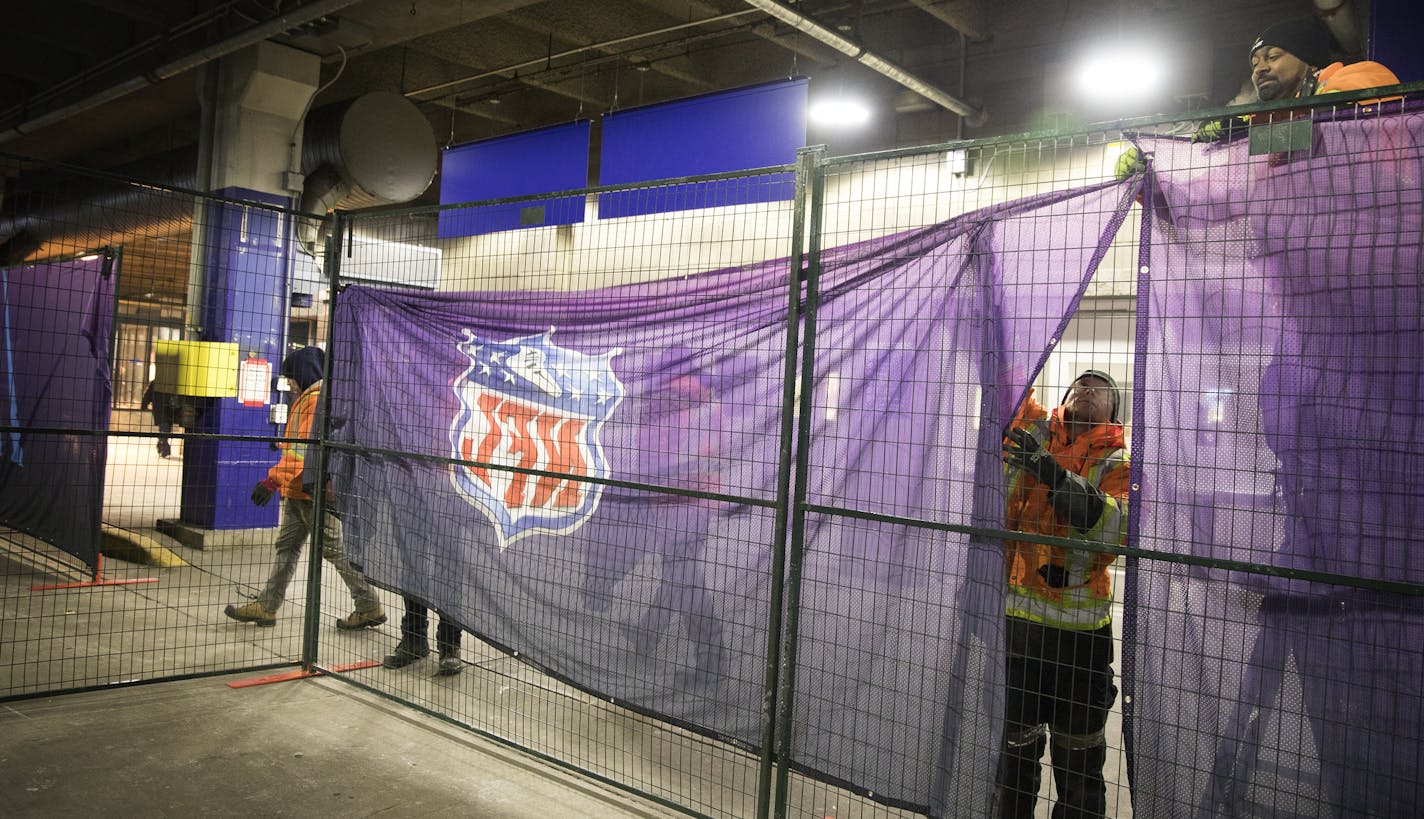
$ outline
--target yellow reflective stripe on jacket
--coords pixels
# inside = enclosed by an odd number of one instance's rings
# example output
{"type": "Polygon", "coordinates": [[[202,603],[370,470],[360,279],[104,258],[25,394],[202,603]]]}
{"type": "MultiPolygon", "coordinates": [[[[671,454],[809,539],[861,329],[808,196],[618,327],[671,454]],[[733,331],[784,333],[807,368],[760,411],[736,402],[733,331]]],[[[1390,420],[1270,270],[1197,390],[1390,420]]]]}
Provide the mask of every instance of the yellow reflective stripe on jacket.
{"type": "MultiPolygon", "coordinates": [[[[1068,588],[1053,588],[1048,595],[1040,589],[1010,584],[1006,598],[1006,614],[1049,626],[1071,630],[1093,630],[1111,623],[1112,588],[1107,566],[1114,557],[1104,553],[1053,547],[1066,563],[1087,571],[1091,582],[1068,588]],[[1091,577],[1101,575],[1105,581],[1095,584],[1104,591],[1101,597],[1094,595],[1091,577]]],[[[1074,531],[1069,537],[1110,545],[1125,544],[1127,517],[1127,500],[1104,491],[1104,511],[1087,532],[1074,531]]],[[[1119,446],[1089,460],[1080,476],[1099,490],[1110,475],[1116,475],[1115,483],[1126,482],[1120,470],[1128,469],[1127,451],[1119,446]]],[[[1047,446],[1051,433],[1051,419],[1045,417],[1022,426],[1047,446]]],[[[1024,479],[1022,470],[1009,468],[1006,474],[1008,480],[1007,497],[1013,497],[1024,479]]]]}
{"type": "Polygon", "coordinates": [[[1010,588],[1006,601],[1006,614],[1038,623],[1068,630],[1094,630],[1111,623],[1110,602],[1092,600],[1074,604],[1044,600],[1017,588],[1010,588]]]}

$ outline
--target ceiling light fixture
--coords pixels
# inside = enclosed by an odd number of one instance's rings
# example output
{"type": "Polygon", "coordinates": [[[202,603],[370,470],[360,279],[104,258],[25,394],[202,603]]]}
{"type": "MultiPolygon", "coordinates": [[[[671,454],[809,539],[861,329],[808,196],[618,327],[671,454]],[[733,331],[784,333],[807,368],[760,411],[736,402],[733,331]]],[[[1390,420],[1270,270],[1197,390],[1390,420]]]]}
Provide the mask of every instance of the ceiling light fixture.
{"type": "Polygon", "coordinates": [[[1097,50],[1082,61],[1076,71],[1076,86],[1082,97],[1090,102],[1128,104],[1151,98],[1160,91],[1166,70],[1165,62],[1157,51],[1123,46],[1114,46],[1097,50]]]}
{"type": "Polygon", "coordinates": [[[870,109],[858,101],[842,98],[836,98],[812,103],[808,111],[808,117],[816,123],[833,126],[846,126],[863,124],[870,119],[870,109]]]}

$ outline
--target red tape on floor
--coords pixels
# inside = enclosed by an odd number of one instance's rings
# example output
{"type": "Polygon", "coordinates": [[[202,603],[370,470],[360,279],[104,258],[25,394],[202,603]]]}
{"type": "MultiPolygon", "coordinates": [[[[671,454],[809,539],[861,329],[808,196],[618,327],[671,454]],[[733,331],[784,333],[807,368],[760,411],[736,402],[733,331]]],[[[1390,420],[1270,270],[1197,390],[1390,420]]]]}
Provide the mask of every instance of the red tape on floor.
{"type": "Polygon", "coordinates": [[[226,686],[236,689],[251,687],[311,677],[320,676],[326,673],[342,673],[355,670],[380,666],[382,661],[376,660],[365,660],[354,663],[332,666],[326,669],[306,670],[297,670],[259,677],[229,682],[226,686]]]}

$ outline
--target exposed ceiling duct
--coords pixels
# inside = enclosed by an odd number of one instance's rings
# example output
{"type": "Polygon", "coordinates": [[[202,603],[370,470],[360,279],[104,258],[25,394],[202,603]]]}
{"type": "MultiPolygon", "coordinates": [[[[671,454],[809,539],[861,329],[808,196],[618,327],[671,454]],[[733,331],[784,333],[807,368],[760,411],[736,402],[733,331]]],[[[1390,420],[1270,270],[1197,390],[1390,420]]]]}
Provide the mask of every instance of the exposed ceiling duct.
{"type": "Polygon", "coordinates": [[[750,5],[766,13],[846,55],[946,109],[962,116],[970,126],[980,126],[988,116],[983,108],[966,102],[919,78],[893,62],[863,47],[836,31],[775,0],[744,0],[750,5]]]}
{"type": "Polygon", "coordinates": [[[910,0],[911,4],[965,35],[972,42],[983,42],[989,39],[991,35],[987,19],[987,0],[941,0],[937,3],[932,0],[910,0]]]}
{"type": "MultiPolygon", "coordinates": [[[[394,92],[375,92],[312,113],[305,127],[302,168],[306,178],[298,210],[321,216],[337,208],[353,209],[409,201],[423,194],[435,176],[438,153],[436,141],[428,122],[413,102],[394,92]]],[[[318,225],[305,219],[299,227],[299,243],[314,256],[318,225]]]]}
{"type": "Polygon", "coordinates": [[[151,186],[157,185],[190,190],[195,186],[196,149],[188,148],[140,161],[104,174],[78,174],[62,169],[40,170],[9,179],[0,224],[0,266],[12,266],[31,259],[60,258],[123,243],[126,234],[140,234],[149,238],[174,235],[191,229],[192,205],[190,198],[151,186]],[[137,184],[130,179],[151,184],[137,184]]]}
{"type": "MultiPolygon", "coordinates": [[[[12,265],[28,259],[61,256],[109,245],[122,245],[126,235],[163,236],[191,230],[192,202],[188,197],[157,189],[153,185],[192,190],[196,187],[197,147],[192,146],[161,157],[126,166],[100,178],[70,176],[54,171],[12,180],[12,195],[6,197],[4,213],[0,213],[0,265],[12,265]]],[[[321,215],[335,207],[356,208],[409,201],[423,194],[434,177],[438,152],[429,124],[413,103],[392,92],[375,92],[310,113],[304,129],[303,171],[307,176],[299,209],[321,215]]],[[[309,251],[316,238],[316,223],[298,225],[309,251]]]]}
{"type": "Polygon", "coordinates": [[[238,34],[101,91],[79,101],[32,118],[13,127],[0,132],[0,144],[21,136],[64,121],[79,114],[181,74],[312,21],[353,5],[360,0],[317,0],[290,13],[270,19],[238,34]]]}

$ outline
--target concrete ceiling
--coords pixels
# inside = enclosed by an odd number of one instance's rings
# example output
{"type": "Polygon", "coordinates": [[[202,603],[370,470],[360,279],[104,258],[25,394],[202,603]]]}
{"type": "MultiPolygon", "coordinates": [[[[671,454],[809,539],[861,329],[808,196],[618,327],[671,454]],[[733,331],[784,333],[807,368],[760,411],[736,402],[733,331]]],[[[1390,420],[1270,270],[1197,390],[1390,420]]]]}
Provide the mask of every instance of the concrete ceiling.
{"type": "MultiPolygon", "coordinates": [[[[270,38],[323,56],[322,83],[315,109],[377,90],[401,92],[425,114],[439,145],[448,146],[585,118],[597,123],[606,112],[800,75],[810,77],[811,96],[842,93],[861,97],[875,109],[871,124],[853,132],[809,126],[808,144],[826,143],[835,155],[1067,126],[1103,118],[1102,112],[1074,108],[1062,76],[1083,44],[1156,39],[1177,53],[1182,66],[1167,91],[1126,116],[1224,103],[1246,78],[1245,48],[1259,30],[1275,20],[1311,13],[1311,0],[805,0],[782,3],[910,73],[931,88],[985,109],[986,121],[976,124],[741,0],[83,0],[72,2],[9,4],[0,59],[0,154],[63,162],[159,182],[188,178],[199,132],[198,65],[238,43],[270,38]]],[[[110,243],[124,246],[122,298],[141,302],[183,303],[191,242],[191,205],[180,198],[147,202],[131,226],[82,179],[38,171],[0,155],[0,227],[47,202],[78,202],[64,221],[88,224],[85,207],[98,208],[110,230],[34,242],[16,230],[0,231],[0,263],[78,252],[110,243]]],[[[1365,20],[1363,0],[1352,0],[1354,15],[1365,20]]],[[[438,200],[438,179],[422,200],[438,200]]]]}
{"type": "Polygon", "coordinates": [[[1163,99],[1157,108],[1225,101],[1245,77],[1244,45],[1265,23],[1310,12],[1310,0],[807,0],[792,6],[940,89],[983,106],[989,117],[981,127],[963,127],[960,117],[739,0],[375,0],[341,3],[330,0],[87,0],[55,3],[15,3],[6,13],[6,47],[0,50],[0,151],[108,169],[195,142],[199,130],[196,70],[163,77],[160,71],[255,27],[312,16],[312,8],[342,7],[274,38],[323,55],[323,89],[317,107],[378,89],[404,93],[425,112],[441,145],[456,144],[601,114],[613,110],[798,75],[810,76],[812,95],[843,90],[866,96],[877,111],[872,124],[858,132],[811,131],[810,138],[841,153],[1021,131],[1045,125],[1047,75],[1087,38],[1159,33],[1203,51],[1199,63],[1227,63],[1193,92],[1203,99],[1163,99]],[[128,90],[101,105],[89,106],[96,97],[121,85],[128,90]]]}

